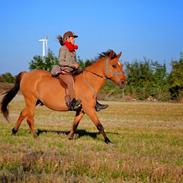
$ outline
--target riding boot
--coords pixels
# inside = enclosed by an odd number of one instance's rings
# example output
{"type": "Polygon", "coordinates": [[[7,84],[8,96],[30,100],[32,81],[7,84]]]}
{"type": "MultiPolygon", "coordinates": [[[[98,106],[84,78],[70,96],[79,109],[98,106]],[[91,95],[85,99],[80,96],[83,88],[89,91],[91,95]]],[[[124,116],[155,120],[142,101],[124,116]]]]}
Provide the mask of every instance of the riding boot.
{"type": "Polygon", "coordinates": [[[96,99],[96,104],[95,108],[97,112],[101,110],[105,109],[109,106],[106,104],[107,105],[103,104],[100,104],[96,99]]]}
{"type": "Polygon", "coordinates": [[[75,98],[73,99],[72,100],[69,105],[69,110],[72,111],[77,111],[81,106],[81,101],[80,100],[76,100],[75,98]]]}

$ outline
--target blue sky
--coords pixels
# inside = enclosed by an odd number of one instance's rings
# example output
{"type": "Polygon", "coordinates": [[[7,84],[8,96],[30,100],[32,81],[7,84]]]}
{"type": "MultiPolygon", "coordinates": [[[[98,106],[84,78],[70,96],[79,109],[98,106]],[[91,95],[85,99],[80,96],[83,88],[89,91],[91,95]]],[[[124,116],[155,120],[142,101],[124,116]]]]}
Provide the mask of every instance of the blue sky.
{"type": "Polygon", "coordinates": [[[55,55],[58,55],[59,44],[56,39],[57,35],[69,30],[73,31],[79,35],[76,42],[79,46],[78,54],[82,59],[95,58],[101,52],[110,48],[117,52],[123,51],[122,62],[127,61],[131,62],[135,59],[142,59],[144,57],[159,61],[168,65],[172,59],[179,59],[180,53],[183,49],[183,1],[179,0],[130,0],[126,1],[120,0],[72,0],[68,1],[54,0],[31,0],[27,1],[17,0],[1,0],[0,13],[0,74],[7,72],[16,74],[23,70],[28,70],[28,64],[34,55],[41,55],[42,44],[37,40],[46,35],[47,35],[49,40],[48,45],[55,55]]]}

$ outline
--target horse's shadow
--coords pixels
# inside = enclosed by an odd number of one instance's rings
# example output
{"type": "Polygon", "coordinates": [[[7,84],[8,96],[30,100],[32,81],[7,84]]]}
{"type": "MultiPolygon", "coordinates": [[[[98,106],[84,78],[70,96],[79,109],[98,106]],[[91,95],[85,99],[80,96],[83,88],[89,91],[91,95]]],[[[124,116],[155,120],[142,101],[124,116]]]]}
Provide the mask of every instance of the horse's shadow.
{"type": "MultiPolygon", "coordinates": [[[[100,132],[89,132],[83,129],[78,129],[78,131],[77,129],[75,133],[78,139],[79,138],[80,138],[84,136],[88,136],[95,139],[95,137],[96,139],[99,134],[100,136],[100,132]]],[[[37,133],[38,136],[44,133],[54,133],[60,135],[67,135],[71,132],[69,131],[55,130],[39,129],[38,128],[37,133]]],[[[106,132],[109,134],[114,134],[119,135],[118,133],[114,132],[106,132]]]]}
{"type": "MultiPolygon", "coordinates": [[[[97,136],[101,133],[97,132],[89,132],[85,130],[81,129],[78,129],[75,133],[78,139],[79,138],[80,138],[84,136],[88,136],[93,138],[97,138],[97,136]]],[[[54,130],[39,129],[38,128],[37,133],[38,136],[44,133],[54,133],[60,135],[67,135],[71,132],[70,131],[54,130]]]]}

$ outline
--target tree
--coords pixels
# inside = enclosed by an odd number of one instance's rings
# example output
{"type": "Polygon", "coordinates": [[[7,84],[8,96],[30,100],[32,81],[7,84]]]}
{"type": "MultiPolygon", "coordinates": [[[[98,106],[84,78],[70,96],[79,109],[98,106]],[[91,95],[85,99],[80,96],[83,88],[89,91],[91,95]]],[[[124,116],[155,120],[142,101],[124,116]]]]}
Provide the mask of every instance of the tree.
{"type": "Polygon", "coordinates": [[[125,94],[130,95],[135,98],[138,99],[142,100],[146,99],[150,96],[151,96],[159,100],[165,100],[168,98],[169,94],[167,82],[167,75],[166,66],[154,61],[145,59],[144,61],[137,61],[137,60],[133,63],[126,63],[126,72],[128,83],[128,84],[125,90],[125,94]]]}
{"type": "Polygon", "coordinates": [[[1,82],[14,83],[15,82],[15,78],[11,73],[7,72],[8,73],[3,74],[0,76],[0,80],[1,82]]]}
{"type": "Polygon", "coordinates": [[[181,54],[179,61],[172,61],[172,70],[169,76],[170,91],[172,99],[174,99],[178,100],[182,98],[183,96],[183,55],[181,54]]]}
{"type": "Polygon", "coordinates": [[[88,60],[83,61],[85,60],[80,59],[79,55],[77,60],[79,63],[80,67],[84,69],[86,67],[90,65],[91,65],[92,61],[93,60],[86,59],[88,60]]]}
{"type": "Polygon", "coordinates": [[[51,71],[53,65],[58,65],[58,61],[57,57],[55,57],[53,53],[51,53],[53,52],[49,50],[48,55],[47,57],[35,56],[34,56],[32,60],[29,64],[29,68],[30,70],[37,69],[41,69],[49,71],[51,71]]]}
{"type": "MultiPolygon", "coordinates": [[[[58,65],[59,63],[57,57],[54,56],[53,52],[49,50],[48,55],[47,57],[35,56],[33,58],[29,64],[29,68],[30,70],[37,69],[41,69],[49,71],[51,71],[51,70],[53,66],[54,65],[58,65]]],[[[78,55],[78,59],[77,59],[81,68],[84,68],[90,65],[92,61],[88,60],[85,61],[81,59],[80,58],[78,55]]]]}
{"type": "Polygon", "coordinates": [[[162,65],[157,62],[152,62],[153,72],[153,77],[152,92],[152,96],[158,100],[163,101],[169,100],[170,98],[169,88],[168,79],[168,75],[167,71],[166,66],[167,65],[163,64],[162,65]]]}
{"type": "Polygon", "coordinates": [[[129,93],[131,95],[135,98],[140,99],[145,99],[149,97],[150,94],[151,96],[151,91],[150,91],[153,78],[152,75],[152,70],[150,64],[150,62],[146,60],[144,62],[142,61],[137,61],[137,59],[134,63],[130,64],[131,63],[126,63],[126,72],[128,83],[126,90],[125,88],[125,93],[129,93]]]}

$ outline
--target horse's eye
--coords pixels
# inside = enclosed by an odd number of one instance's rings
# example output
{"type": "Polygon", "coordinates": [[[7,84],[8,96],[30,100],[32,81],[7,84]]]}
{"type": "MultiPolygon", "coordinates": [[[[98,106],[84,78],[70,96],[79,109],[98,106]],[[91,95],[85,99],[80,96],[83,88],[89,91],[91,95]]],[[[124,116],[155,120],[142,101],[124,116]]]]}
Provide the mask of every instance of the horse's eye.
{"type": "Polygon", "coordinates": [[[111,66],[114,68],[117,68],[117,65],[116,64],[111,66]]]}

